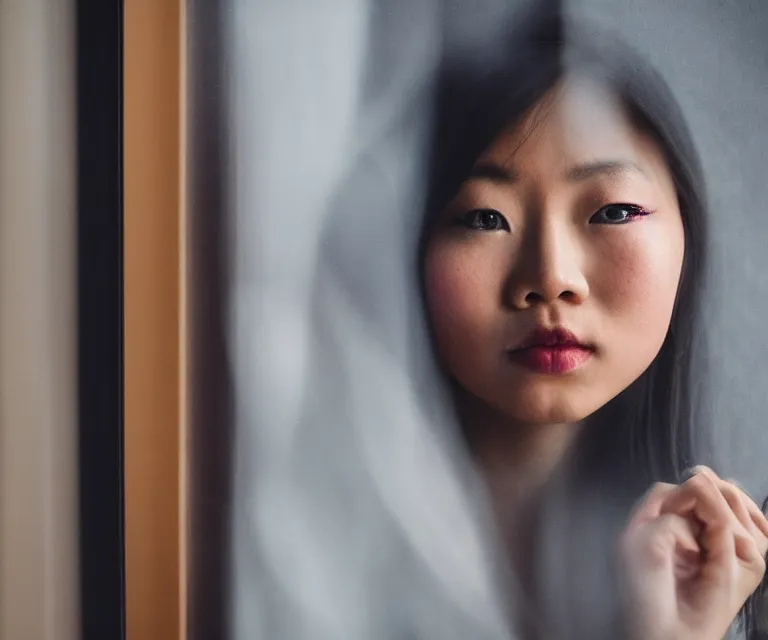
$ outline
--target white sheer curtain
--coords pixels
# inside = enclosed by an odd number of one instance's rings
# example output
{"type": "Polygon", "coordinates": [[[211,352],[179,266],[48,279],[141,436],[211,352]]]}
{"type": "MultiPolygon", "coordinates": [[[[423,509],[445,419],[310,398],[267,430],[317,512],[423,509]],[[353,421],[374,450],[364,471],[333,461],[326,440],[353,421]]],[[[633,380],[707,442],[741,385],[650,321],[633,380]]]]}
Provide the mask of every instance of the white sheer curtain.
{"type": "MultiPolygon", "coordinates": [[[[488,543],[475,526],[470,507],[475,501],[430,364],[416,286],[415,248],[422,214],[432,81],[443,43],[441,3],[430,0],[396,4],[365,1],[284,3],[231,0],[226,22],[229,66],[231,253],[229,356],[233,366],[235,407],[233,630],[236,638],[346,639],[351,638],[508,638],[493,587],[488,543]]],[[[499,3],[464,3],[470,26],[503,6],[499,3]]]]}

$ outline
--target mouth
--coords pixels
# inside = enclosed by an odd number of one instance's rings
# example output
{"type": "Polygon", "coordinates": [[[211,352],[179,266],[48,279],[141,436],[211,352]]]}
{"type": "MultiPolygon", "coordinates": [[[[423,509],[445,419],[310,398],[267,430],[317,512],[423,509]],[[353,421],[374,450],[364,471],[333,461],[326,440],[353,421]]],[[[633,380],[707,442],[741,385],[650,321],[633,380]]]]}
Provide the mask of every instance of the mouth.
{"type": "Polygon", "coordinates": [[[522,341],[519,345],[508,352],[511,361],[538,374],[559,375],[569,373],[586,364],[594,354],[595,349],[593,345],[584,342],[571,332],[563,328],[548,329],[542,328],[537,328],[522,341]]]}

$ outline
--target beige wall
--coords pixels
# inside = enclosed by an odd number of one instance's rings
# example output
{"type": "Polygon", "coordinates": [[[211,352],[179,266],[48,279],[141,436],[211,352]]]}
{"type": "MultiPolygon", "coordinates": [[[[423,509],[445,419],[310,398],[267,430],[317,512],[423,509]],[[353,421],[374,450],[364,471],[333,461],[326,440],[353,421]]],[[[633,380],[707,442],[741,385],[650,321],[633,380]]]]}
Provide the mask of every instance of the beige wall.
{"type": "Polygon", "coordinates": [[[124,105],[125,405],[125,507],[127,640],[171,640],[184,637],[184,540],[183,467],[184,430],[179,428],[183,418],[183,302],[183,224],[181,191],[182,151],[181,121],[182,61],[181,46],[182,0],[124,0],[124,105]]]}
{"type": "Polygon", "coordinates": [[[79,636],[77,556],[76,312],[74,92],[73,3],[66,0],[0,0],[0,253],[0,640],[76,640],[79,636]]]}

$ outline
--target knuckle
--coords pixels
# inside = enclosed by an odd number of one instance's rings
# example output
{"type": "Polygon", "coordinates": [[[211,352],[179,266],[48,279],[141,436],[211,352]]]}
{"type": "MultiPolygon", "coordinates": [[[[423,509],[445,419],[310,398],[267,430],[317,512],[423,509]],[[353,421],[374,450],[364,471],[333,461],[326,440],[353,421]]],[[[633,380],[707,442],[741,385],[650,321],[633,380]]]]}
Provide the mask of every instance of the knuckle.
{"type": "Polygon", "coordinates": [[[676,485],[668,483],[662,482],[655,482],[651,487],[647,494],[648,497],[657,495],[661,493],[665,493],[674,488],[676,485]]]}
{"type": "Polygon", "coordinates": [[[695,465],[693,468],[695,472],[702,473],[707,473],[713,475],[715,475],[714,471],[709,466],[705,465],[695,465]]]}
{"type": "Polygon", "coordinates": [[[735,504],[746,508],[747,502],[746,504],[747,497],[740,489],[730,484],[724,484],[720,489],[723,496],[729,504],[735,504]]]}
{"type": "Polygon", "coordinates": [[[724,480],[720,487],[721,493],[731,496],[737,496],[741,498],[743,491],[738,487],[732,483],[725,481],[724,480]]]}
{"type": "Polygon", "coordinates": [[[703,475],[708,477],[713,480],[719,480],[719,476],[708,466],[704,465],[696,465],[690,469],[693,478],[697,475],[703,475]]]}
{"type": "Polygon", "coordinates": [[[664,498],[676,485],[660,482],[652,484],[643,496],[640,497],[636,503],[634,511],[636,514],[649,508],[663,500],[664,498]]]}
{"type": "Polygon", "coordinates": [[[737,536],[746,552],[750,564],[757,566],[762,565],[764,570],[765,560],[764,553],[762,550],[760,545],[756,539],[749,535],[737,536]]]}
{"type": "Polygon", "coordinates": [[[690,479],[685,482],[685,484],[688,488],[697,492],[708,490],[711,485],[711,479],[704,474],[698,473],[690,478],[690,479]]]}

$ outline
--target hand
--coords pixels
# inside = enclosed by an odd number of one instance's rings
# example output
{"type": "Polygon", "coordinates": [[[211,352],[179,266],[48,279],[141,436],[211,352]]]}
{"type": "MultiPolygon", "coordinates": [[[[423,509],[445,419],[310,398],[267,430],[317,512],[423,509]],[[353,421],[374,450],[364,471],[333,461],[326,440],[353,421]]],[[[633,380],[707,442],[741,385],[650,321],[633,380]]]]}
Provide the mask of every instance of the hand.
{"type": "Polygon", "coordinates": [[[761,582],[766,569],[765,555],[768,551],[768,520],[753,501],[735,485],[721,479],[707,467],[697,467],[695,475],[681,485],[656,484],[636,509],[621,539],[622,562],[625,572],[626,593],[631,637],[637,640],[719,640],[724,636],[746,600],[761,582]]]}

